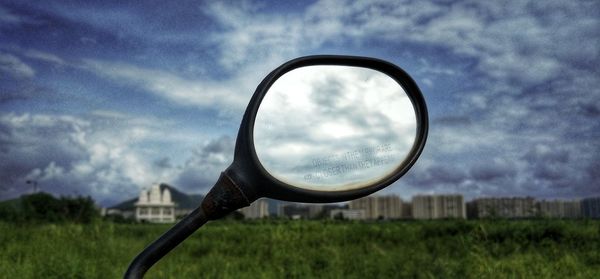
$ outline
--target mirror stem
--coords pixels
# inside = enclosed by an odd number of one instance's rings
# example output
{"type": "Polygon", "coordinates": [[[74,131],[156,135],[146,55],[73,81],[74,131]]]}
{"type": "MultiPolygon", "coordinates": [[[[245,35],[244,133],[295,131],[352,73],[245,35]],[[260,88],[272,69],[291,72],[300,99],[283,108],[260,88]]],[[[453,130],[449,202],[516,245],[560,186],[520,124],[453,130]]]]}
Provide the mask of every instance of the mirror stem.
{"type": "Polygon", "coordinates": [[[240,208],[248,206],[251,203],[226,173],[221,173],[221,175],[216,183],[203,200],[201,206],[197,208],[186,216],[169,230],[142,251],[130,264],[124,276],[125,279],[142,278],[146,272],[159,260],[208,221],[218,219],[240,208]]]}
{"type": "Polygon", "coordinates": [[[160,259],[169,252],[190,235],[208,221],[201,207],[199,207],[185,217],[169,230],[142,251],[130,264],[127,271],[124,276],[125,279],[142,278],[146,272],[151,267],[160,259]]]}

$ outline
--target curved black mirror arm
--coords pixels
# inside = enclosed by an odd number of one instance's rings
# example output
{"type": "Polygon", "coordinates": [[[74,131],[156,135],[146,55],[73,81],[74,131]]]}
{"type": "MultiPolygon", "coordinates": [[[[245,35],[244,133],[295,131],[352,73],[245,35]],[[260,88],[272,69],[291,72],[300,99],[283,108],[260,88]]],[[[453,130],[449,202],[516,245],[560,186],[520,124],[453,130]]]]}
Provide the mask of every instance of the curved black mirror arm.
{"type": "Polygon", "coordinates": [[[139,254],[134,259],[129,266],[123,278],[142,278],[148,269],[184,240],[208,221],[202,209],[200,207],[188,214],[188,215],[147,247],[139,254]]]}
{"type": "Polygon", "coordinates": [[[428,116],[424,98],[416,84],[408,74],[398,67],[388,62],[373,58],[349,56],[322,55],[297,58],[281,65],[264,78],[255,91],[244,114],[237,137],[233,162],[221,175],[216,183],[203,200],[200,206],[185,217],[154,242],[145,248],[130,264],[123,278],[140,278],[159,260],[208,221],[218,219],[240,208],[248,206],[260,197],[266,197],[289,201],[320,203],[346,201],[362,197],[377,191],[389,185],[405,174],[416,161],[424,148],[428,131],[428,116]],[[322,192],[297,188],[286,184],[272,177],[262,166],[254,150],[253,133],[254,122],[260,103],[270,87],[277,79],[287,72],[297,68],[312,65],[340,65],[370,68],[387,74],[394,79],[404,88],[414,107],[417,121],[417,133],[415,141],[406,160],[390,175],[365,188],[344,191],[322,192]]]}
{"type": "Polygon", "coordinates": [[[215,185],[203,200],[201,206],[197,208],[190,213],[156,240],[145,248],[140,254],[138,254],[130,264],[123,278],[143,278],[144,274],[158,261],[208,221],[218,219],[230,213],[239,208],[249,206],[256,198],[249,200],[231,180],[225,173],[222,173],[215,185]]]}

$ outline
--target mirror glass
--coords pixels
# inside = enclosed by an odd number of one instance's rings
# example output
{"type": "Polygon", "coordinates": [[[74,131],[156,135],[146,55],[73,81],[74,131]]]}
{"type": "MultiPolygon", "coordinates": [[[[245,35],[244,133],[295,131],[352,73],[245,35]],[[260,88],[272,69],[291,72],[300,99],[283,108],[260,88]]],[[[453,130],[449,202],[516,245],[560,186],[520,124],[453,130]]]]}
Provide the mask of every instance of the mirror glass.
{"type": "Polygon", "coordinates": [[[320,65],[297,68],[282,75],[270,88],[261,103],[255,119],[253,134],[255,151],[262,166],[275,178],[292,186],[317,191],[341,191],[366,187],[389,175],[399,167],[406,158],[416,138],[416,115],[411,101],[399,83],[386,74],[367,68],[343,66],[320,65]]]}

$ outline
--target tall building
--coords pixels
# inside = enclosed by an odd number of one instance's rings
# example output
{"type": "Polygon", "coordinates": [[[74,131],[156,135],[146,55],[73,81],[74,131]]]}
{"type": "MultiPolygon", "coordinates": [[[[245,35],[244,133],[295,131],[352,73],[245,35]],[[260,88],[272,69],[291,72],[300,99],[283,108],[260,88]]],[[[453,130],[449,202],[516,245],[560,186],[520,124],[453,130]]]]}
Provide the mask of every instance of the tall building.
{"type": "Polygon", "coordinates": [[[438,213],[437,213],[435,200],[433,196],[428,196],[421,195],[417,196],[414,196],[411,201],[412,205],[412,212],[413,218],[418,219],[433,219],[437,218],[438,213]]]}
{"type": "Polygon", "coordinates": [[[377,219],[379,216],[379,209],[376,198],[372,196],[368,196],[366,197],[360,198],[349,202],[349,209],[354,210],[364,210],[364,215],[363,215],[365,219],[377,219]]]}
{"type": "Polygon", "coordinates": [[[544,200],[537,202],[538,211],[539,215],[546,217],[557,218],[581,218],[581,205],[580,201],[574,200],[569,201],[567,200],[552,200],[550,201],[544,200]]]}
{"type": "Polygon", "coordinates": [[[581,200],[581,210],[583,217],[588,218],[600,219],[600,197],[596,197],[592,198],[586,198],[581,200]]]}
{"type": "Polygon", "coordinates": [[[466,213],[463,196],[461,195],[418,195],[413,197],[412,202],[412,216],[416,219],[429,219],[452,218],[466,218],[466,213]]]}
{"type": "Polygon", "coordinates": [[[398,196],[392,195],[386,196],[369,196],[354,200],[350,201],[349,205],[349,209],[354,210],[364,210],[364,219],[396,219],[401,218],[402,214],[402,200],[398,196]]]}
{"type": "Polygon", "coordinates": [[[172,201],[169,189],[165,189],[161,192],[159,184],[154,184],[149,191],[143,190],[141,192],[138,201],[134,204],[135,210],[135,219],[138,221],[144,221],[156,223],[166,223],[175,221],[175,205],[172,201]]]}
{"type": "Polygon", "coordinates": [[[471,201],[469,206],[473,213],[472,216],[475,218],[499,217],[506,218],[527,218],[536,216],[537,212],[535,205],[535,200],[531,197],[499,197],[497,198],[481,198],[471,201]]]}
{"type": "Polygon", "coordinates": [[[257,219],[264,218],[269,216],[268,203],[265,199],[261,199],[254,201],[250,206],[246,207],[245,207],[239,210],[244,216],[244,218],[249,219],[257,219]]]}
{"type": "Polygon", "coordinates": [[[398,196],[392,195],[388,195],[386,196],[378,196],[377,198],[378,204],[379,216],[385,219],[398,219],[402,217],[402,200],[398,196]]]}

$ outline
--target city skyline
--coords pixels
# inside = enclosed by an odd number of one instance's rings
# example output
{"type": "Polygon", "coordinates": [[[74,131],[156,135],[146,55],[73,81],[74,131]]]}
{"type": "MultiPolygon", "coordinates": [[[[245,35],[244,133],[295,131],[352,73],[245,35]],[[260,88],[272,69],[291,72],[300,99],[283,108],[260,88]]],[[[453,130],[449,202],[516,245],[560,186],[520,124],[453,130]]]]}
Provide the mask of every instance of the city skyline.
{"type": "Polygon", "coordinates": [[[33,189],[26,181],[35,181],[39,189],[58,195],[90,195],[102,205],[114,204],[124,196],[134,196],[153,183],[164,182],[191,193],[205,193],[232,160],[236,135],[247,102],[262,78],[279,65],[298,56],[321,54],[361,55],[385,59],[405,69],[419,85],[427,102],[430,119],[429,137],[422,156],[405,176],[381,192],[409,197],[422,193],[460,193],[467,200],[480,196],[526,196],[567,199],[600,196],[600,74],[597,66],[600,62],[600,3],[596,1],[403,1],[283,1],[203,2],[192,1],[124,3],[107,1],[4,1],[0,3],[0,200],[15,198],[33,189]]]}

